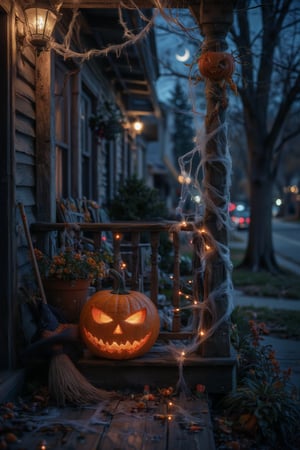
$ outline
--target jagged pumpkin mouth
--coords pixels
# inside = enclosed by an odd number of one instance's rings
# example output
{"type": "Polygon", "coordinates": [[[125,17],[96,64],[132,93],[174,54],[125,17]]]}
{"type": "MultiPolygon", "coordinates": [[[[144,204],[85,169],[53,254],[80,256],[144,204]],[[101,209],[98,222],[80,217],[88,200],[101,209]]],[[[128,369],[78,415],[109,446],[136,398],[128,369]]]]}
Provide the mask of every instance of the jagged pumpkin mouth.
{"type": "Polygon", "coordinates": [[[128,352],[129,353],[134,353],[140,350],[146,343],[149,339],[151,335],[151,331],[145,335],[142,339],[138,340],[133,340],[132,342],[127,339],[126,341],[122,342],[115,342],[117,341],[109,342],[95,336],[89,331],[84,327],[84,332],[89,342],[101,351],[106,353],[110,353],[112,354],[128,352]]]}

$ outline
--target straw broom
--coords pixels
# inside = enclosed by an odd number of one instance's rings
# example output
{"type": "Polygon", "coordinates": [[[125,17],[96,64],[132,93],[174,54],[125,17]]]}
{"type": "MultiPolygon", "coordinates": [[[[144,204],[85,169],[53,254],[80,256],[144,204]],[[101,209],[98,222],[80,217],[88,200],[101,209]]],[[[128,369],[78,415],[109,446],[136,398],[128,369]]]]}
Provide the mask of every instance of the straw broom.
{"type": "MultiPolygon", "coordinates": [[[[43,339],[39,342],[31,346],[30,352],[43,349],[47,346],[51,346],[51,356],[48,377],[48,385],[49,393],[58,406],[64,406],[68,403],[76,405],[95,403],[112,398],[116,395],[111,392],[97,388],[88,382],[84,376],[80,373],[64,350],[64,343],[69,342],[78,342],[79,338],[79,330],[77,325],[73,324],[60,324],[53,330],[45,329],[42,334],[43,339]]],[[[18,204],[20,210],[25,233],[27,240],[34,269],[42,301],[47,310],[47,314],[50,318],[54,315],[48,305],[39,270],[32,242],[24,207],[22,203],[18,204]]]]}

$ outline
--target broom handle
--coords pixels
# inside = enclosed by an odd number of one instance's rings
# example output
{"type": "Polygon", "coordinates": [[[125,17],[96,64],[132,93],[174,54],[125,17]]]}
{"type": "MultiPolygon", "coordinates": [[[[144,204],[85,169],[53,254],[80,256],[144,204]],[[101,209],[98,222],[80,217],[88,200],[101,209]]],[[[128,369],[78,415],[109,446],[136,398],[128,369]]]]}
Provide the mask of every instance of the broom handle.
{"type": "Polygon", "coordinates": [[[24,228],[24,229],[28,244],[35,273],[38,285],[42,299],[43,303],[47,304],[46,296],[42,282],[40,273],[36,257],[34,250],[30,233],[24,206],[22,203],[18,203],[24,228]]]}

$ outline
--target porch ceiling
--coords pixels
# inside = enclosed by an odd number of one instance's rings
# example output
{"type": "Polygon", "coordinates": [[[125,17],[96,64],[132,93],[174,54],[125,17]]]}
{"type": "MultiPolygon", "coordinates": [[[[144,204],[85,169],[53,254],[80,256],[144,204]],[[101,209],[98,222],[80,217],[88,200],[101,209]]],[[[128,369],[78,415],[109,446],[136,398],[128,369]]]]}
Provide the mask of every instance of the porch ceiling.
{"type": "MultiPolygon", "coordinates": [[[[110,52],[107,57],[102,57],[108,64],[104,64],[106,76],[114,86],[120,97],[128,116],[134,118],[144,116],[143,120],[146,127],[145,131],[152,128],[151,123],[161,116],[161,112],[158,99],[156,93],[155,82],[159,75],[158,63],[156,53],[156,45],[153,31],[150,31],[145,38],[135,44],[127,47],[117,56],[114,52],[110,52]]],[[[79,8],[86,24],[85,31],[92,34],[98,48],[103,49],[115,44],[122,44],[124,41],[124,29],[120,24],[118,12],[116,8],[94,8],[83,9],[79,8]]],[[[145,25],[141,20],[137,11],[124,9],[123,15],[129,28],[136,33],[145,25]]],[[[152,9],[143,9],[144,14],[151,17],[152,13],[152,9]]],[[[149,138],[155,137],[151,131],[149,138]]]]}
{"type": "MultiPolygon", "coordinates": [[[[122,0],[124,1],[110,0],[91,0],[83,1],[85,0],[80,1],[72,0],[63,0],[63,8],[73,8],[77,6],[81,8],[118,8],[120,5],[122,3],[126,5],[126,2],[130,7],[130,1],[122,0]]],[[[202,0],[168,0],[168,8],[187,8],[191,6],[199,6],[201,1],[202,0]]],[[[154,6],[152,0],[135,0],[134,2],[138,7],[145,8],[151,8],[154,6]]]]}

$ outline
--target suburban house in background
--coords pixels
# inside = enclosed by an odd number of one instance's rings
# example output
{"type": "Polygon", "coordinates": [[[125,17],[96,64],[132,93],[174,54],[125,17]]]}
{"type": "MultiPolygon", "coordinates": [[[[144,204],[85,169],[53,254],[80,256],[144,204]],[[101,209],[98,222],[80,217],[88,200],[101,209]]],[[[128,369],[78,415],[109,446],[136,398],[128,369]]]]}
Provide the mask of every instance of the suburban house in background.
{"type": "MultiPolygon", "coordinates": [[[[135,173],[155,188],[158,170],[156,161],[147,161],[148,145],[152,146],[151,154],[160,154],[163,129],[163,119],[155,88],[155,82],[158,72],[155,37],[151,30],[138,45],[128,47],[118,56],[114,53],[103,56],[84,59],[63,57],[54,51],[41,51],[38,56],[24,37],[25,24],[24,9],[29,2],[0,0],[1,68],[0,82],[1,98],[1,206],[3,218],[1,222],[1,250],[2,284],[0,308],[1,347],[0,351],[1,371],[14,368],[16,364],[16,328],[18,309],[18,291],[30,267],[26,240],[17,206],[18,202],[23,202],[29,221],[56,221],[56,199],[70,197],[92,199],[102,205],[107,204],[115,194],[119,183],[135,173]],[[122,116],[122,128],[114,135],[103,137],[90,127],[90,118],[104,111],[105,104],[122,116]],[[144,130],[139,135],[133,130],[133,122],[141,119],[144,130]]],[[[112,44],[119,44],[122,40],[123,29],[119,22],[118,13],[116,9],[92,9],[80,10],[77,20],[81,27],[72,34],[71,49],[82,54],[88,49],[100,49],[112,44]]],[[[62,42],[72,19],[72,9],[62,9],[61,19],[56,26],[54,40],[62,42]]],[[[136,10],[125,10],[126,19],[136,31],[143,26],[136,10]]],[[[143,12],[149,17],[153,14],[149,8],[143,12]]]]}

